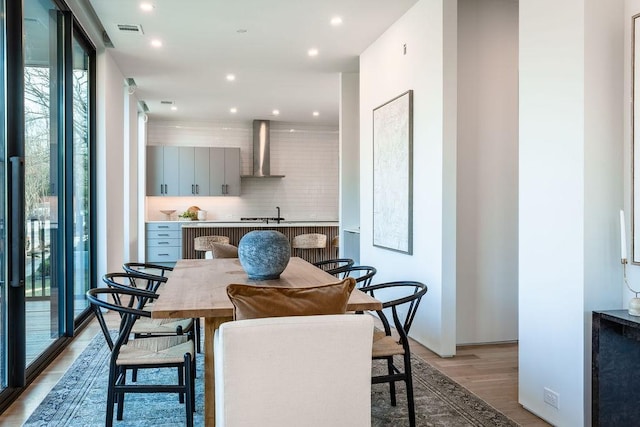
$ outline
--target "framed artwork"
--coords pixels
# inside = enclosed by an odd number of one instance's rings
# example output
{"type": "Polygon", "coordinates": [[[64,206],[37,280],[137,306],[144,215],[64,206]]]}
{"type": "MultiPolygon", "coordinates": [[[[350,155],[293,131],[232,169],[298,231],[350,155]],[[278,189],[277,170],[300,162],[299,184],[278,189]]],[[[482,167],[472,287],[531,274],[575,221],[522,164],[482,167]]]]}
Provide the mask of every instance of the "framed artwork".
{"type": "Polygon", "coordinates": [[[373,242],[375,246],[412,255],[412,181],[413,169],[412,164],[413,114],[413,91],[409,90],[381,105],[373,110],[373,242]]]}

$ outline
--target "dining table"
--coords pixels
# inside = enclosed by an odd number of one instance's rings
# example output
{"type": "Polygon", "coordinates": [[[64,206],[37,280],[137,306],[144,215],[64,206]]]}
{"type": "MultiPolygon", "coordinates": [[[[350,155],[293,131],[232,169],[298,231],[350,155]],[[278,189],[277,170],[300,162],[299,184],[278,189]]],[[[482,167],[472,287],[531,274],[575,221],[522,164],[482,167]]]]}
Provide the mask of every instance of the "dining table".
{"type": "MultiPolygon", "coordinates": [[[[151,317],[159,319],[170,318],[204,318],[204,414],[205,426],[215,426],[215,390],[213,337],[216,330],[222,323],[233,320],[233,306],[225,291],[229,284],[246,284],[298,288],[310,287],[337,282],[339,279],[299,257],[291,257],[287,266],[278,279],[264,280],[249,279],[238,258],[200,259],[184,259],[178,260],[166,283],[158,289],[159,297],[154,303],[151,309],[151,317]]],[[[348,299],[347,311],[359,311],[380,310],[383,303],[355,288],[348,299]]]]}

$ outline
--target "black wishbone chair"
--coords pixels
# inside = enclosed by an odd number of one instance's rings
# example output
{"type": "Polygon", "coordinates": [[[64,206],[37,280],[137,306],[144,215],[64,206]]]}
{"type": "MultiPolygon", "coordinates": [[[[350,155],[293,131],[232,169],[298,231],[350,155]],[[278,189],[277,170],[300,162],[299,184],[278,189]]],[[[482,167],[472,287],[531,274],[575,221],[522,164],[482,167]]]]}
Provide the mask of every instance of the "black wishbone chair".
{"type": "Polygon", "coordinates": [[[376,268],[369,266],[350,266],[344,270],[344,277],[353,277],[356,281],[356,287],[359,288],[370,286],[373,278],[377,272],[376,268]]]}
{"type": "Polygon", "coordinates": [[[354,263],[354,259],[344,258],[336,258],[315,262],[312,264],[330,274],[342,279],[348,276],[345,273],[348,268],[352,267],[354,263]]]}
{"type": "MultiPolygon", "coordinates": [[[[135,338],[157,337],[162,336],[183,335],[184,333],[193,332],[196,328],[194,320],[190,318],[160,319],[140,318],[132,328],[131,332],[135,338]]],[[[124,289],[134,288],[143,289],[155,293],[160,285],[166,281],[167,277],[155,276],[149,274],[145,274],[125,272],[114,272],[103,275],[103,281],[109,288],[124,289]]],[[[153,299],[146,299],[142,308],[149,308],[153,303],[153,299]]],[[[137,369],[132,369],[132,381],[137,382],[137,369]]],[[[188,335],[196,340],[195,334],[188,335]]],[[[121,303],[116,299],[116,303],[121,303]]],[[[116,294],[113,298],[117,298],[116,294]]]]}
{"type": "Polygon", "coordinates": [[[117,402],[117,419],[122,421],[124,409],[124,397],[126,393],[177,393],[181,398],[185,397],[186,426],[193,427],[193,413],[195,409],[195,388],[194,384],[195,370],[193,340],[186,335],[163,336],[129,340],[131,332],[138,318],[150,318],[150,313],[142,308],[148,300],[157,298],[157,294],[142,289],[132,288],[127,289],[115,288],[98,288],[87,291],[86,295],[93,308],[110,350],[109,374],[105,425],[109,427],[113,425],[114,406],[117,402]],[[178,369],[178,384],[126,384],[127,369],[167,368],[178,369]],[[114,339],[112,337],[101,309],[113,310],[121,315],[120,327],[114,339]]]}
{"type": "Polygon", "coordinates": [[[427,286],[423,283],[412,281],[400,281],[377,284],[359,289],[366,292],[382,302],[383,309],[377,312],[385,330],[374,330],[372,356],[374,360],[386,360],[388,374],[372,376],[372,384],[390,383],[390,397],[392,406],[396,406],[396,398],[395,381],[404,381],[406,386],[409,421],[411,427],[415,427],[415,407],[414,402],[410,351],[408,334],[422,297],[427,293],[427,286]],[[391,325],[387,317],[387,314],[391,314],[394,327],[397,332],[398,337],[393,337],[391,325]],[[401,356],[403,360],[403,371],[394,361],[394,356],[401,356]]]}
{"type": "Polygon", "coordinates": [[[148,263],[132,262],[124,263],[122,268],[126,271],[131,273],[148,274],[156,276],[165,277],[168,275],[168,272],[173,271],[173,267],[170,267],[157,264],[148,263]]]}
{"type": "MultiPolygon", "coordinates": [[[[137,338],[147,336],[181,335],[194,329],[194,321],[190,319],[140,319],[133,328],[131,333],[137,338]]],[[[117,272],[113,273],[108,273],[103,276],[103,281],[109,288],[126,289],[133,288],[142,289],[154,293],[162,283],[166,282],[166,278],[144,274],[124,272],[117,272]]],[[[145,300],[145,306],[140,308],[148,307],[153,303],[153,299],[145,300]]]]}
{"type": "MultiPolygon", "coordinates": [[[[149,276],[154,278],[160,276],[163,280],[162,284],[166,282],[168,273],[174,270],[172,267],[149,263],[133,262],[129,262],[122,265],[125,272],[149,276]]],[[[201,353],[200,318],[193,318],[196,346],[197,353],[201,353]]]]}

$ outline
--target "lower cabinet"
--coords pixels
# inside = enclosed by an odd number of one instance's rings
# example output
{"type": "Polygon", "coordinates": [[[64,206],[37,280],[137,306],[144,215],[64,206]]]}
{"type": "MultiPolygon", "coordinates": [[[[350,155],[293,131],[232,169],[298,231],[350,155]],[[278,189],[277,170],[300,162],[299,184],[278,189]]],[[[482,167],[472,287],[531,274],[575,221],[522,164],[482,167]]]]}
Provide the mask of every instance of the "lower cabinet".
{"type": "Polygon", "coordinates": [[[181,257],[182,246],[181,225],[179,222],[168,222],[164,223],[146,223],[146,262],[171,266],[177,262],[181,257]]]}
{"type": "Polygon", "coordinates": [[[637,372],[640,367],[640,317],[630,315],[628,310],[611,310],[609,311],[593,311],[592,316],[592,395],[591,402],[593,427],[606,426],[637,426],[640,419],[640,391],[637,372]]]}

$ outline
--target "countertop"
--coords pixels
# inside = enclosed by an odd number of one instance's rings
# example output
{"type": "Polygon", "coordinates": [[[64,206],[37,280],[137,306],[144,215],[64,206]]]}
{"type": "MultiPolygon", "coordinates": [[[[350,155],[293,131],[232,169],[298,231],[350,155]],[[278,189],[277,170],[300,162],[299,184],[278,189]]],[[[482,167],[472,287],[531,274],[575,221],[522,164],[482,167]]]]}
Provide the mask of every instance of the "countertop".
{"type": "Polygon", "coordinates": [[[284,221],[279,224],[271,221],[269,223],[254,221],[147,221],[147,223],[180,223],[183,228],[198,228],[233,227],[255,227],[259,228],[263,227],[267,228],[280,227],[303,227],[326,226],[339,226],[339,221],[284,221]]]}

